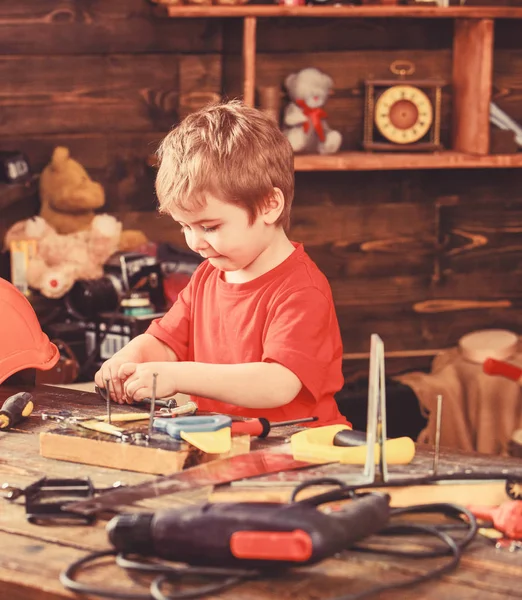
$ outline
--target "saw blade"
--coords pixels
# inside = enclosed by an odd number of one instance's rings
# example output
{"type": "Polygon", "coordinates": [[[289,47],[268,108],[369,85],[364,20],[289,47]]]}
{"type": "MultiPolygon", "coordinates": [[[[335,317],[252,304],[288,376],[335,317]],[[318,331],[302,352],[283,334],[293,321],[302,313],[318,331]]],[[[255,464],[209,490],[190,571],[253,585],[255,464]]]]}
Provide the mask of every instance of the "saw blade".
{"type": "Polygon", "coordinates": [[[117,507],[131,505],[139,501],[177,492],[181,492],[202,487],[228,483],[242,479],[312,466],[307,462],[295,460],[288,452],[290,446],[286,445],[260,450],[244,454],[216,460],[193,467],[181,472],[156,478],[151,481],[102,493],[98,496],[67,505],[68,510],[85,515],[91,515],[106,512],[114,512],[117,507]]]}

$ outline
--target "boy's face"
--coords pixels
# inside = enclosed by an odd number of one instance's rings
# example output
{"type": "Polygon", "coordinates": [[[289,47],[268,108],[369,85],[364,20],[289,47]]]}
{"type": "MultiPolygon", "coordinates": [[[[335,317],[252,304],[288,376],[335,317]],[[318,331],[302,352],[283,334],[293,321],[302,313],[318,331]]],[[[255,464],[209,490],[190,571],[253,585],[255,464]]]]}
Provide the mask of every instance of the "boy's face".
{"type": "Polygon", "coordinates": [[[203,208],[192,211],[186,211],[178,209],[173,210],[171,214],[174,220],[181,225],[188,246],[203,257],[208,259],[212,266],[223,271],[237,271],[244,270],[254,262],[270,243],[272,229],[262,215],[258,215],[252,226],[249,222],[249,214],[244,208],[222,201],[207,193],[206,204],[203,208]]]}

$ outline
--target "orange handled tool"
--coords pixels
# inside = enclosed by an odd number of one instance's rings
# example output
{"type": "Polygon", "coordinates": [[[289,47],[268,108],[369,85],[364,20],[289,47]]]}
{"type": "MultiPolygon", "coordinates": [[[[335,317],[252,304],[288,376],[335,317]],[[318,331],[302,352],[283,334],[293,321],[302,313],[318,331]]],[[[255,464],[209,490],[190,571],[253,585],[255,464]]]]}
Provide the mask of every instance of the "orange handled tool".
{"type": "Polygon", "coordinates": [[[517,366],[507,362],[498,360],[491,358],[487,358],[483,364],[483,372],[490,375],[499,375],[522,384],[522,369],[517,366]]]}
{"type": "Polygon", "coordinates": [[[504,503],[497,507],[477,506],[467,506],[475,517],[485,521],[491,522],[494,528],[502,533],[507,537],[511,539],[518,540],[522,539],[522,501],[518,500],[512,500],[504,503]]]}
{"type": "Polygon", "coordinates": [[[317,421],[319,417],[307,417],[298,419],[272,423],[264,418],[255,418],[242,421],[238,421],[232,422],[231,429],[232,434],[246,434],[262,438],[266,437],[272,428],[287,426],[307,422],[317,421]]]}

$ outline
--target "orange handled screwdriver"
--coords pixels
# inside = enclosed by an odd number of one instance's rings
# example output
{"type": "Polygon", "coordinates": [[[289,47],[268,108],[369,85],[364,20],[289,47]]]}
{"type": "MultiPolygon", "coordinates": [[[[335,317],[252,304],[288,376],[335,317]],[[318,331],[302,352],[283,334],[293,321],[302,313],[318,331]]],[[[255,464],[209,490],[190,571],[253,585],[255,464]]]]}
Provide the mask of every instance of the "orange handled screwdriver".
{"type": "Polygon", "coordinates": [[[262,438],[266,437],[272,428],[287,426],[307,422],[317,421],[318,417],[314,416],[304,418],[272,423],[265,418],[255,418],[242,421],[238,421],[232,422],[231,429],[231,434],[246,434],[262,438]]]}

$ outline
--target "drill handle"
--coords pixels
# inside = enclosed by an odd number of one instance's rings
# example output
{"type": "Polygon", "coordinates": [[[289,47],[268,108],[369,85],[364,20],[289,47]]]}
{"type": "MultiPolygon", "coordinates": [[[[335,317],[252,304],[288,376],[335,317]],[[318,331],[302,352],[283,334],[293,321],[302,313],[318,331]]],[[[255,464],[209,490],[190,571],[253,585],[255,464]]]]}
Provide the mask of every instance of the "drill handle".
{"type": "Polygon", "coordinates": [[[339,528],[343,528],[345,548],[347,548],[358,541],[362,539],[378,532],[386,526],[390,517],[390,495],[376,492],[361,496],[345,505],[341,510],[332,512],[329,516],[333,519],[337,521],[339,528]]]}

